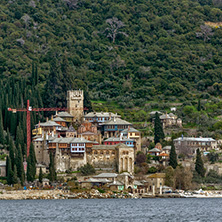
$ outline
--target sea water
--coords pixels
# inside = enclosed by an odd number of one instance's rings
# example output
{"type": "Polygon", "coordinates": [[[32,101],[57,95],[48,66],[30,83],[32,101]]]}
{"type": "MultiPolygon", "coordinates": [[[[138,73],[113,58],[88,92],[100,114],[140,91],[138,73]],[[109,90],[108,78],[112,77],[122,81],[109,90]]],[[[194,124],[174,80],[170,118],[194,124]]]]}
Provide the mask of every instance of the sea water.
{"type": "Polygon", "coordinates": [[[84,199],[62,200],[0,200],[0,222],[10,221],[23,221],[21,222],[34,221],[49,222],[53,221],[57,222],[70,221],[81,221],[85,222],[92,221],[101,221],[103,222],[108,221],[123,222],[127,221],[138,222],[148,221],[161,222],[180,222],[185,221],[190,222],[215,221],[213,222],[222,221],[222,199],[211,198],[203,199],[204,198],[198,199],[191,198],[183,199],[163,199],[159,198],[155,199],[84,199]]]}

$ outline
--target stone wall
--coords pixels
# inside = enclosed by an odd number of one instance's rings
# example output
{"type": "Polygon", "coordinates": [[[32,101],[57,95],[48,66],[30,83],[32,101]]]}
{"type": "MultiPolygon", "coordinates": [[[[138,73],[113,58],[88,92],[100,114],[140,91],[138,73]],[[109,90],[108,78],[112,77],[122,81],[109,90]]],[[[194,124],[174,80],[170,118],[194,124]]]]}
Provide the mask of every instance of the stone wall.
{"type": "Polygon", "coordinates": [[[48,152],[46,143],[44,141],[36,143],[37,142],[33,141],[34,147],[36,158],[38,164],[43,164],[47,166],[49,166],[50,161],[49,156],[49,152],[48,152]]]}
{"type": "Polygon", "coordinates": [[[131,148],[123,144],[119,144],[121,145],[116,148],[117,150],[118,148],[117,157],[118,172],[123,172],[125,171],[133,174],[134,172],[134,148],[131,148]]]}
{"type": "Polygon", "coordinates": [[[57,172],[66,172],[64,171],[69,170],[76,171],[78,167],[80,167],[86,164],[86,155],[85,153],[83,157],[73,157],[69,155],[71,154],[63,154],[59,151],[60,152],[56,152],[55,157],[55,167],[57,172]]]}
{"type": "Polygon", "coordinates": [[[102,148],[100,149],[92,150],[92,153],[88,154],[87,155],[87,162],[92,165],[96,168],[116,168],[116,153],[115,149],[102,149],[102,148]]]}

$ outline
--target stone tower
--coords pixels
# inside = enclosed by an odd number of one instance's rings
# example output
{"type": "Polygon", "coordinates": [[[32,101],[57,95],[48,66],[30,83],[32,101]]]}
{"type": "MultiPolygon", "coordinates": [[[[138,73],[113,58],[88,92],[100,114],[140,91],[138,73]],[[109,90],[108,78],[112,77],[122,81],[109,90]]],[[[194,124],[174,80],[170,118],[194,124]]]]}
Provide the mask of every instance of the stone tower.
{"type": "Polygon", "coordinates": [[[81,120],[84,114],[83,111],[84,104],[83,106],[84,97],[84,93],[83,90],[70,90],[68,91],[67,92],[67,105],[68,111],[73,117],[74,115],[74,120],[78,121],[82,121],[81,120]]]}

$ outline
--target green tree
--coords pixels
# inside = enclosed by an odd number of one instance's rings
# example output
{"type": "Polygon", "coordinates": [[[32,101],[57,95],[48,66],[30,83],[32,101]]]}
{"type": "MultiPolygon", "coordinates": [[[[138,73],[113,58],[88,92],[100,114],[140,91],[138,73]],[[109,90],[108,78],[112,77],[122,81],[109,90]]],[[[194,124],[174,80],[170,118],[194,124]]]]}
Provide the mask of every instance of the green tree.
{"type": "Polygon", "coordinates": [[[13,180],[14,174],[12,169],[12,165],[11,160],[9,155],[8,159],[7,170],[7,182],[9,185],[13,184],[13,180]]]}
{"type": "Polygon", "coordinates": [[[39,176],[39,182],[42,183],[43,177],[42,167],[40,167],[39,176]]]}
{"type": "Polygon", "coordinates": [[[48,76],[48,78],[45,85],[45,96],[44,101],[46,105],[50,107],[54,107],[58,106],[60,107],[64,106],[64,104],[65,100],[63,96],[62,98],[64,81],[63,76],[61,70],[61,64],[59,52],[56,51],[56,50],[52,50],[54,51],[50,52],[50,72],[48,76]]]}
{"type": "Polygon", "coordinates": [[[34,180],[32,174],[32,166],[30,157],[28,157],[27,160],[27,181],[33,181],[34,180]]]}
{"type": "Polygon", "coordinates": [[[172,168],[176,169],[176,168],[178,164],[177,160],[177,156],[175,148],[173,141],[172,143],[170,152],[169,161],[169,165],[173,167],[172,168]]]}
{"type": "Polygon", "coordinates": [[[78,168],[78,169],[81,173],[81,174],[86,176],[87,175],[91,175],[95,173],[95,170],[93,166],[88,163],[87,164],[83,166],[78,168]]]}
{"type": "Polygon", "coordinates": [[[209,161],[213,164],[217,161],[218,161],[219,157],[219,154],[214,152],[211,152],[207,154],[207,157],[209,161]]]}
{"type": "Polygon", "coordinates": [[[17,167],[17,173],[19,180],[20,178],[21,185],[25,184],[24,183],[24,177],[25,177],[24,173],[23,158],[21,147],[21,145],[19,145],[18,148],[17,161],[16,159],[17,167]]]}
{"type": "Polygon", "coordinates": [[[9,146],[9,154],[10,160],[12,164],[11,165],[12,170],[14,170],[15,156],[15,150],[14,143],[12,137],[10,137],[9,146]]]}
{"type": "Polygon", "coordinates": [[[49,172],[49,179],[51,182],[55,181],[57,177],[55,168],[54,157],[51,151],[50,153],[50,157],[49,172]]]}
{"type": "Polygon", "coordinates": [[[205,175],[205,171],[206,173],[203,162],[199,148],[198,147],[196,157],[195,168],[196,172],[202,177],[206,176],[205,175]]]}
{"type": "Polygon", "coordinates": [[[4,136],[4,130],[2,118],[1,106],[0,109],[0,144],[4,144],[5,137],[4,136]]]}
{"type": "Polygon", "coordinates": [[[34,181],[36,173],[36,160],[34,148],[33,144],[31,142],[30,149],[30,153],[27,159],[27,180],[30,181],[34,181]]]}
{"type": "Polygon", "coordinates": [[[8,177],[9,167],[9,156],[7,156],[6,159],[6,177],[8,177]]]}
{"type": "Polygon", "coordinates": [[[22,148],[24,149],[24,134],[22,129],[21,128],[20,123],[18,127],[17,126],[16,135],[16,139],[15,144],[18,150],[19,143],[21,147],[22,148]]]}
{"type": "Polygon", "coordinates": [[[15,164],[14,166],[14,170],[12,178],[12,182],[11,180],[12,184],[17,184],[18,182],[17,172],[17,168],[15,164]]]}
{"type": "Polygon", "coordinates": [[[166,168],[164,172],[165,172],[165,185],[170,187],[174,187],[174,168],[173,170],[172,166],[170,166],[166,168]]]}
{"type": "Polygon", "coordinates": [[[156,111],[155,115],[154,128],[154,140],[155,144],[162,141],[163,140],[165,136],[163,131],[163,127],[161,121],[159,117],[159,115],[156,111]]]}

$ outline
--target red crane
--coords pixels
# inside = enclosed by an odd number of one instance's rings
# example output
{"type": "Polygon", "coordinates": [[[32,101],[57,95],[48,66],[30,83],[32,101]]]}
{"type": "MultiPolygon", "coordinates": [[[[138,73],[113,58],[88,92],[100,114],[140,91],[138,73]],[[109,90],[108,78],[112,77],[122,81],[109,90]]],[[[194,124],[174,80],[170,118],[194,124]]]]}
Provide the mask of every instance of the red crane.
{"type": "Polygon", "coordinates": [[[8,108],[8,111],[12,111],[13,113],[20,112],[26,112],[26,118],[27,134],[27,157],[29,156],[29,152],[31,141],[31,131],[30,116],[30,112],[35,111],[65,111],[68,109],[66,108],[32,108],[30,105],[29,100],[27,100],[27,108],[20,109],[16,109],[8,108]]]}

